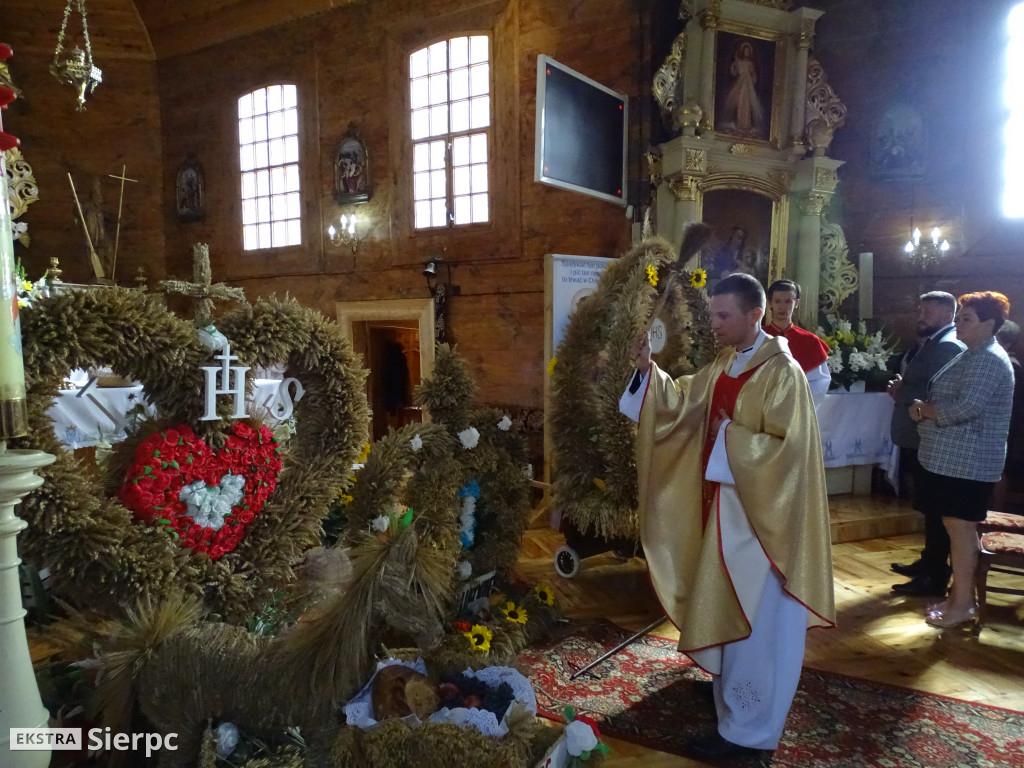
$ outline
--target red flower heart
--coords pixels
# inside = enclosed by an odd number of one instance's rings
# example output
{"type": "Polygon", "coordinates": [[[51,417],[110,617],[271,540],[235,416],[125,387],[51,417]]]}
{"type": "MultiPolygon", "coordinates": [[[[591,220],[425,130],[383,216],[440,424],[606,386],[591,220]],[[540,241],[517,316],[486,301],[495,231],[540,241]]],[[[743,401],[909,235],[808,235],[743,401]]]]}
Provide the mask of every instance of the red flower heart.
{"type": "Polygon", "coordinates": [[[278,445],[268,427],[254,428],[244,422],[236,422],[221,451],[215,452],[188,427],[184,425],[152,435],[139,445],[118,496],[136,520],[164,526],[175,535],[180,545],[196,552],[206,552],[214,561],[234,549],[276,485],[281,468],[278,445]]]}

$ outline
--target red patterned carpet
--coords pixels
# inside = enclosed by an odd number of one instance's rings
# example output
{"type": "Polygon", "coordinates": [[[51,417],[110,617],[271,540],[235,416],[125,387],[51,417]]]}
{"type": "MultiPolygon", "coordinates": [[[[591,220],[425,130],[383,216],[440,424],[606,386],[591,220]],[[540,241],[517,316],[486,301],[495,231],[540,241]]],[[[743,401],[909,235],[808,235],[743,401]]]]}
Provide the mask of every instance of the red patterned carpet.
{"type": "MultiPolygon", "coordinates": [[[[900,688],[886,686],[805,668],[779,747],[766,765],[789,768],[976,768],[1024,766],[1024,714],[900,688]]],[[[572,703],[579,713],[593,716],[607,734],[667,752],[686,756],[686,743],[692,736],[715,727],[713,704],[699,693],[696,681],[708,679],[667,639],[647,636],[571,682],[569,676],[628,637],[630,633],[608,623],[570,625],[564,633],[526,651],[520,658],[520,667],[533,681],[541,713],[559,720],[563,706],[572,703]]]]}

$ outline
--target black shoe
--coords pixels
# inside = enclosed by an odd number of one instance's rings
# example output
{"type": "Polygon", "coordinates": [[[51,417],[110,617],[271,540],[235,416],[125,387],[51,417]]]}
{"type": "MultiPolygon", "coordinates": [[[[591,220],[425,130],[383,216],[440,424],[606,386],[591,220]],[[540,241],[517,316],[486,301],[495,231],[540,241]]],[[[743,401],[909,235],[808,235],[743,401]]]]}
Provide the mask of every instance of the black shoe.
{"type": "Polygon", "coordinates": [[[896,563],[891,563],[891,570],[899,575],[911,578],[924,574],[924,565],[922,559],[918,560],[908,564],[896,563]]]}
{"type": "Polygon", "coordinates": [[[946,595],[948,590],[948,585],[947,580],[937,578],[930,575],[919,575],[908,582],[892,585],[892,591],[900,595],[917,596],[937,596],[941,597],[946,595]]]}
{"type": "Polygon", "coordinates": [[[709,680],[695,680],[694,684],[696,688],[697,695],[699,699],[708,701],[714,703],[714,696],[713,681],[709,680]]]}
{"type": "Polygon", "coordinates": [[[698,757],[712,759],[719,759],[748,753],[752,753],[756,751],[729,741],[720,735],[716,730],[703,735],[695,737],[688,742],[689,751],[698,757]]]}

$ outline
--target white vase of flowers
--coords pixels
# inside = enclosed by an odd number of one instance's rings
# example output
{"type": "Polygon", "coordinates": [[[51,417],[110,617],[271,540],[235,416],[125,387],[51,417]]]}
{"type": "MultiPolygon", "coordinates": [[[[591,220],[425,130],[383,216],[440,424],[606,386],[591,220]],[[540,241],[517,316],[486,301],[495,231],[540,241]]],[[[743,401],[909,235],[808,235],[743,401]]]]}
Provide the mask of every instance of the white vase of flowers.
{"type": "Polygon", "coordinates": [[[831,391],[864,392],[868,382],[883,382],[889,377],[888,362],[895,351],[879,330],[869,334],[865,321],[860,321],[855,329],[852,322],[831,313],[826,315],[824,325],[817,328],[816,332],[829,346],[830,351],[826,362],[832,377],[831,391]]]}

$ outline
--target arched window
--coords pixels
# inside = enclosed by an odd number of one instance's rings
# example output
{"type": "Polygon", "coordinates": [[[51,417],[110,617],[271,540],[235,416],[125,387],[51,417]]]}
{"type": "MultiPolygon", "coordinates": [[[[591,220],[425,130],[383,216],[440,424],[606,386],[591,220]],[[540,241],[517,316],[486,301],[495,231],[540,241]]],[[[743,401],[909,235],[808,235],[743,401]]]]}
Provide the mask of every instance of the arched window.
{"type": "Polygon", "coordinates": [[[1024,133],[1024,2],[1011,9],[1008,20],[1009,42],[1007,48],[1007,71],[1004,95],[1009,114],[1004,136],[1006,156],[1004,165],[1005,181],[1003,207],[1004,215],[1013,218],[1024,218],[1024,143],[1020,140],[1024,133]]]}
{"type": "Polygon", "coordinates": [[[491,141],[491,88],[489,38],[485,35],[455,37],[413,52],[409,57],[414,222],[415,229],[447,227],[487,222],[490,218],[488,160],[491,141]]]}
{"type": "Polygon", "coordinates": [[[301,245],[301,218],[297,94],[295,85],[283,84],[258,89],[239,98],[238,103],[243,246],[245,251],[301,245]]]}

